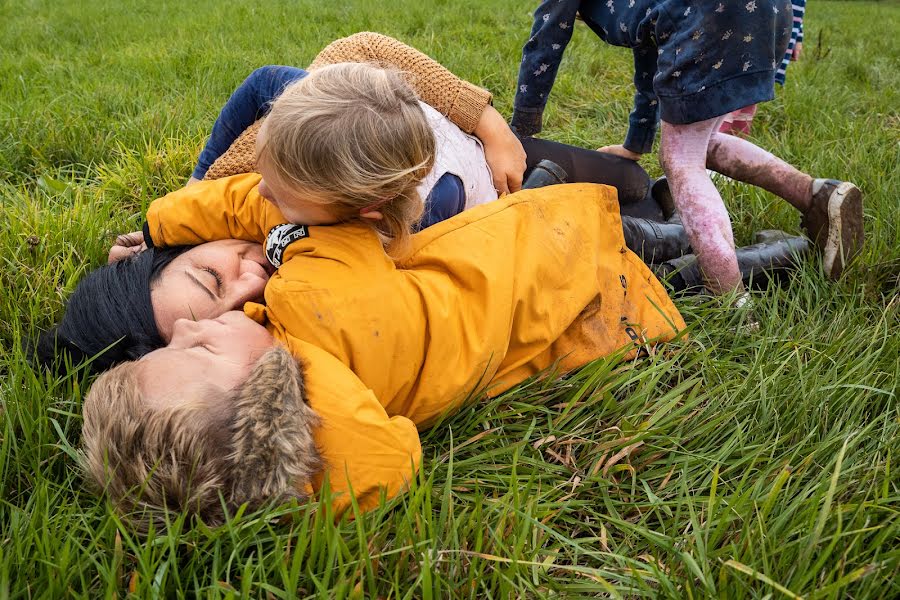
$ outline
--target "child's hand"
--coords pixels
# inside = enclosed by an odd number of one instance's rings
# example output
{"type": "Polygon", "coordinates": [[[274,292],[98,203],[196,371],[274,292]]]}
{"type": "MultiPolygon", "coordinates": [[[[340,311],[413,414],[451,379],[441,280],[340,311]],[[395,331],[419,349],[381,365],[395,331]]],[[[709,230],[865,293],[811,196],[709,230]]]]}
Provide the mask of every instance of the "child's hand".
{"type": "Polygon", "coordinates": [[[482,141],[485,154],[485,158],[492,172],[494,185],[499,195],[520,191],[526,166],[526,155],[521,143],[509,127],[498,111],[489,105],[485,110],[473,133],[482,141]]]}
{"type": "Polygon", "coordinates": [[[630,160],[637,161],[641,158],[641,154],[633,152],[627,149],[622,145],[608,145],[610,146],[605,146],[598,149],[599,152],[603,152],[619,156],[630,160]]]}
{"type": "Polygon", "coordinates": [[[108,256],[108,263],[113,263],[139,253],[147,249],[147,245],[144,241],[144,236],[142,231],[139,231],[117,236],[108,256]]]}
{"type": "Polygon", "coordinates": [[[797,61],[800,59],[803,47],[803,42],[797,42],[794,47],[793,52],[791,58],[792,61],[797,61]]]}

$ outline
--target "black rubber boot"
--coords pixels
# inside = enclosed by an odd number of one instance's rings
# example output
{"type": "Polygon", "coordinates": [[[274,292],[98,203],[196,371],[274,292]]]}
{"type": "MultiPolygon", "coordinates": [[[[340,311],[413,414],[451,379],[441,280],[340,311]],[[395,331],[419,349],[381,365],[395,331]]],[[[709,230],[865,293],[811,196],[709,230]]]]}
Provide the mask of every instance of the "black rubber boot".
{"type": "Polygon", "coordinates": [[[663,220],[667,222],[680,222],[668,181],[666,175],[653,182],[650,189],[650,194],[661,209],[663,220]]]}
{"type": "MultiPolygon", "coordinates": [[[[646,191],[643,199],[637,202],[627,203],[621,203],[621,199],[626,192],[619,190],[620,196],[620,212],[623,217],[627,216],[635,218],[646,219],[657,222],[665,222],[666,219],[664,207],[660,204],[654,190],[655,183],[647,176],[647,182],[646,191]]],[[[632,191],[629,196],[633,197],[636,193],[632,191]]]]}
{"type": "MultiPolygon", "coordinates": [[[[766,238],[774,241],[759,243],[736,249],[738,264],[745,286],[762,289],[772,280],[780,282],[786,274],[798,265],[801,258],[810,252],[810,241],[803,237],[793,236],[771,230],[763,233],[766,238]]],[[[659,277],[666,278],[676,292],[695,293],[703,293],[705,290],[703,277],[695,255],[689,254],[652,267],[659,277]]]]}
{"type": "Polygon", "coordinates": [[[641,257],[646,264],[658,264],[681,256],[691,252],[690,242],[683,226],[675,223],[668,223],[623,216],[622,221],[623,230],[626,246],[641,257]]]}
{"type": "Polygon", "coordinates": [[[534,189],[552,185],[566,183],[568,176],[565,170],[553,161],[545,159],[537,163],[523,183],[522,189],[534,189]]]}

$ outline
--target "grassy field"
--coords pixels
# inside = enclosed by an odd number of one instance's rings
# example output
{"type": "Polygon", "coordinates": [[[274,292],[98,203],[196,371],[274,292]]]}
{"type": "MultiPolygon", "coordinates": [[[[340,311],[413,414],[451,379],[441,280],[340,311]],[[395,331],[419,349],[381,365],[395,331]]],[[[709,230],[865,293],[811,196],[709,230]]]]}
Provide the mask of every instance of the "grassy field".
{"type": "MultiPolygon", "coordinates": [[[[789,287],[758,294],[760,332],[735,333],[729,312],[712,303],[678,302],[691,328],[690,340],[635,364],[600,361],[567,378],[526,383],[495,400],[482,399],[423,435],[425,464],[410,493],[362,518],[338,523],[308,507],[240,516],[217,531],[176,522],[148,539],[133,536],[84,486],[75,459],[80,439],[83,377],[53,378],[27,367],[23,342],[60,315],[64,299],[84,273],[102,263],[114,233],[135,230],[149,201],[183,184],[222,102],[252,68],[269,63],[305,65],[329,40],[361,30],[380,31],[419,46],[459,74],[496,92],[496,106],[509,114],[519,54],[531,22],[528,4],[517,0],[435,0],[428,2],[197,2],[0,2],[0,291],[0,599],[48,597],[247,597],[344,596],[405,598],[578,596],[621,597],[887,598],[900,596],[900,335],[900,113],[900,4],[889,2],[812,2],[808,12],[805,57],[788,72],[788,85],[757,115],[753,138],[811,174],[855,180],[865,192],[867,245],[863,256],[837,285],[825,281],[815,260],[800,270],[789,287]]],[[[604,47],[583,27],[577,28],[545,121],[545,136],[591,147],[621,141],[631,97],[629,52],[604,47]]],[[[777,227],[798,233],[797,217],[784,202],[748,186],[723,185],[739,241],[746,243],[755,229],[777,227]]],[[[658,175],[655,153],[642,162],[658,175]]]]}

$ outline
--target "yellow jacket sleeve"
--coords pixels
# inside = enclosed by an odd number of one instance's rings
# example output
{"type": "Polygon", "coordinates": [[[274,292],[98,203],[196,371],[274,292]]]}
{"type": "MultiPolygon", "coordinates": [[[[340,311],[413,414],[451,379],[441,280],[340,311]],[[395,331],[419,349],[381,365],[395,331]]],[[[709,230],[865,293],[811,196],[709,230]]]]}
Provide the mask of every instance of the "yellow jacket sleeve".
{"type": "Polygon", "coordinates": [[[326,464],[325,472],[313,481],[315,492],[320,491],[327,477],[331,492],[331,502],[336,514],[343,514],[351,505],[351,498],[355,496],[361,511],[378,507],[382,494],[391,499],[404,491],[418,470],[422,455],[417,428],[408,418],[400,416],[389,417],[373,393],[343,364],[327,352],[291,336],[275,332],[303,367],[306,397],[310,406],[321,418],[322,423],[313,436],[326,464]]]}
{"type": "Polygon", "coordinates": [[[272,227],[286,222],[277,207],[260,196],[257,188],[261,178],[259,174],[249,173],[215,180],[203,181],[171,193],[152,202],[148,210],[145,228],[145,238],[149,233],[148,245],[162,247],[182,245],[192,245],[223,239],[238,239],[265,243],[267,234],[272,227]]]}

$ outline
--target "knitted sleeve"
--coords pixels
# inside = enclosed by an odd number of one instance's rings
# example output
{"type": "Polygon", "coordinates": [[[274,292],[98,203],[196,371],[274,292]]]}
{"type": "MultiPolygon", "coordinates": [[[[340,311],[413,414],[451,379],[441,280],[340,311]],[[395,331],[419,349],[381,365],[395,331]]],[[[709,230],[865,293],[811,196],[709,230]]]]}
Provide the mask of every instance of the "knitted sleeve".
{"type": "Polygon", "coordinates": [[[373,32],[362,32],[332,42],[319,54],[310,66],[310,70],[326,65],[344,62],[370,62],[385,68],[393,68],[407,73],[410,78],[409,82],[423,101],[437,110],[466,132],[471,133],[475,128],[484,110],[491,103],[491,93],[463,80],[456,76],[436,61],[419,51],[393,38],[373,32]]]}
{"type": "Polygon", "coordinates": [[[219,156],[207,170],[203,180],[212,180],[239,174],[256,172],[256,162],[255,149],[256,135],[263,122],[262,118],[246,128],[223,154],[219,156]]]}

